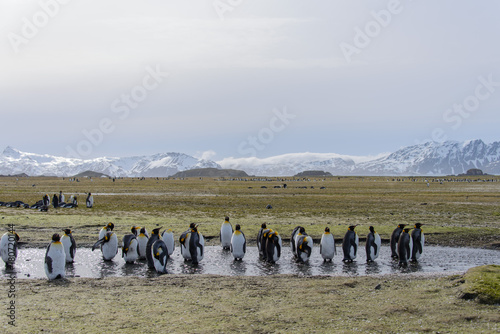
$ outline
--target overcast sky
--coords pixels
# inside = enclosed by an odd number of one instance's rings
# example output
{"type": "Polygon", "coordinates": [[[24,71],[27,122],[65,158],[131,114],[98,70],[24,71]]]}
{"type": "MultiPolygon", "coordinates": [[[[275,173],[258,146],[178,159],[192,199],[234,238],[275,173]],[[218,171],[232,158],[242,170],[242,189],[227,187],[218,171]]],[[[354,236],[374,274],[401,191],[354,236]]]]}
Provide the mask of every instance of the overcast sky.
{"type": "Polygon", "coordinates": [[[22,151],[85,158],[152,154],[162,152],[180,152],[219,160],[228,157],[263,157],[296,152],[334,153],[352,155],[374,155],[429,140],[453,140],[482,139],[486,142],[499,141],[500,77],[500,2],[459,0],[428,1],[420,0],[383,1],[225,0],[168,0],[146,1],[114,0],[0,0],[0,148],[10,145],[22,151]]]}

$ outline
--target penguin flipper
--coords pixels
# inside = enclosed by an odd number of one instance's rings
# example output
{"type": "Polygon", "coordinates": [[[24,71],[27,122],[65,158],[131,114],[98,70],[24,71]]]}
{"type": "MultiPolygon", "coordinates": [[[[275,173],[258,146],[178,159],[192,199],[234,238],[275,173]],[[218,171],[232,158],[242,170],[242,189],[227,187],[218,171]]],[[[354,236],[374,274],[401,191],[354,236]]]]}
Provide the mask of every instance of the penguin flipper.
{"type": "Polygon", "coordinates": [[[50,272],[51,274],[53,270],[52,263],[53,262],[51,257],[50,256],[46,256],[45,258],[45,262],[47,266],[49,274],[50,272]]]}

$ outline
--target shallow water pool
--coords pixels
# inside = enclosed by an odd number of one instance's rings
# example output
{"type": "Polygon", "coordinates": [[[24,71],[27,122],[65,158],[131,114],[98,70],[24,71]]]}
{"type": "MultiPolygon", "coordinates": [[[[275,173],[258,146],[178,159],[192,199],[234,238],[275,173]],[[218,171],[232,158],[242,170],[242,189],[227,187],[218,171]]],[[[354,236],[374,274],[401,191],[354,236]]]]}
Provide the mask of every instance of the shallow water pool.
{"type": "MultiPolygon", "coordinates": [[[[480,249],[431,246],[425,247],[423,254],[418,264],[411,264],[406,268],[400,268],[397,262],[391,259],[389,246],[382,247],[380,257],[374,262],[367,265],[364,248],[360,247],[361,253],[353,263],[347,264],[342,263],[342,249],[337,246],[337,254],[332,263],[324,263],[319,252],[319,247],[315,247],[308,263],[298,263],[294,260],[289,247],[284,247],[282,256],[277,263],[272,264],[259,260],[257,247],[247,247],[247,253],[242,261],[234,261],[230,251],[223,251],[220,246],[207,246],[205,250],[205,255],[202,261],[196,266],[184,261],[177,247],[166,268],[170,274],[211,274],[231,276],[264,276],[278,274],[292,274],[312,276],[326,275],[333,276],[353,276],[391,274],[420,273],[424,274],[464,272],[472,267],[488,264],[500,264],[500,251],[480,249]]],[[[112,261],[103,261],[100,249],[92,252],[90,248],[78,248],[74,264],[67,265],[66,270],[67,277],[82,277],[97,278],[127,276],[137,276],[154,277],[158,275],[154,272],[148,269],[145,261],[127,265],[121,256],[121,249],[112,261]]],[[[45,249],[37,248],[26,248],[20,250],[13,270],[7,271],[4,267],[0,272],[0,277],[6,277],[13,273],[18,278],[45,278],[44,263],[45,249]]]]}

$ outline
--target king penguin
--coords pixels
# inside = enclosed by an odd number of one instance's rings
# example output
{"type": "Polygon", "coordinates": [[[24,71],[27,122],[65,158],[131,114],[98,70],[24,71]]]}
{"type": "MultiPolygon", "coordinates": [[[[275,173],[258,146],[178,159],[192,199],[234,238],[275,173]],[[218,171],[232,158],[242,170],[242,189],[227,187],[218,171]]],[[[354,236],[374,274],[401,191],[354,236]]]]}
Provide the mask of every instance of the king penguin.
{"type": "Polygon", "coordinates": [[[391,257],[395,259],[399,258],[398,251],[398,243],[400,235],[406,225],[407,224],[398,224],[396,228],[394,230],[391,235],[390,243],[391,253],[391,257]]]}
{"type": "Polygon", "coordinates": [[[241,228],[239,224],[235,225],[235,230],[232,235],[231,240],[230,250],[235,260],[242,260],[245,255],[246,251],[246,239],[244,234],[241,230],[241,228]]]}
{"type": "Polygon", "coordinates": [[[162,274],[167,273],[166,265],[169,257],[167,245],[165,243],[162,239],[157,239],[154,243],[152,247],[152,251],[154,267],[157,273],[162,274]]]}
{"type": "Polygon", "coordinates": [[[138,244],[137,237],[133,234],[128,234],[123,237],[122,242],[122,258],[124,258],[125,262],[128,263],[134,263],[138,258],[138,244]]]}
{"type": "Polygon", "coordinates": [[[114,224],[110,222],[111,223],[109,223],[100,229],[99,234],[99,240],[103,238],[106,234],[106,233],[109,228],[112,232],[114,228],[114,224]]]}
{"type": "Polygon", "coordinates": [[[7,232],[2,235],[0,242],[0,256],[5,264],[6,268],[12,268],[14,264],[17,257],[18,251],[18,242],[20,238],[18,234],[14,232],[7,232]]]}
{"type": "Polygon", "coordinates": [[[257,245],[260,257],[264,259],[265,255],[263,247],[263,238],[262,238],[264,229],[267,229],[267,224],[264,222],[261,226],[261,227],[257,235],[257,245]]]}
{"type": "Polygon", "coordinates": [[[296,238],[301,228],[301,226],[296,226],[293,230],[291,235],[290,242],[290,246],[294,257],[297,257],[296,248],[296,238]]]}
{"type": "Polygon", "coordinates": [[[265,241],[265,245],[266,257],[267,261],[272,263],[276,263],[279,259],[281,255],[282,244],[282,240],[280,235],[279,235],[277,231],[270,231],[267,236],[267,240],[265,241]]]}
{"type": "Polygon", "coordinates": [[[321,238],[320,245],[320,253],[324,261],[325,262],[329,261],[330,262],[332,261],[335,254],[336,254],[336,250],[335,241],[333,236],[334,235],[330,233],[330,231],[329,227],[326,227],[324,232],[321,238]]]}
{"type": "Polygon", "coordinates": [[[166,246],[168,251],[168,255],[170,256],[173,254],[175,247],[174,235],[172,230],[170,229],[166,229],[162,234],[162,239],[164,242],[166,246]]]}
{"type": "Polygon", "coordinates": [[[401,232],[400,237],[398,243],[399,265],[402,266],[407,266],[409,260],[410,260],[412,252],[413,246],[412,238],[411,237],[409,233],[410,229],[412,228],[404,228],[402,234],[401,232]]]}
{"type": "Polygon", "coordinates": [[[45,271],[48,278],[50,280],[61,278],[65,278],[65,269],[66,257],[64,247],[60,240],[60,235],[56,233],[52,237],[52,241],[48,246],[46,252],[44,264],[45,271]]]}
{"type": "Polygon", "coordinates": [[[419,261],[418,260],[421,256],[423,251],[425,239],[424,234],[421,228],[423,224],[419,223],[416,223],[413,230],[412,229],[411,236],[413,245],[412,252],[411,261],[415,262],[419,261]]]}
{"type": "Polygon", "coordinates": [[[299,230],[299,234],[297,234],[296,241],[297,239],[296,245],[297,259],[298,257],[299,261],[306,262],[308,261],[311,255],[313,246],[313,238],[304,233],[306,232],[305,231],[301,232],[299,230]]]}
{"type": "Polygon", "coordinates": [[[366,250],[366,254],[367,262],[372,262],[376,259],[378,258],[380,252],[381,244],[381,239],[379,234],[375,231],[373,226],[369,226],[369,234],[367,235],[365,248],[366,250]]]}
{"type": "Polygon", "coordinates": [[[357,225],[352,225],[348,227],[348,230],[345,235],[343,241],[342,247],[344,255],[343,262],[353,262],[354,259],[356,259],[359,242],[359,238],[357,234],[354,230],[357,225]]]}
{"type": "Polygon", "coordinates": [[[64,229],[64,234],[61,238],[61,240],[60,240],[64,247],[66,258],[66,263],[73,263],[74,261],[75,256],[76,252],[76,243],[74,238],[70,229],[64,229]]]}
{"type": "Polygon", "coordinates": [[[144,228],[140,228],[140,231],[138,237],[137,235],[138,245],[138,259],[142,260],[146,259],[146,252],[149,236],[145,228],[143,227],[144,228]]]}
{"type": "Polygon", "coordinates": [[[221,226],[220,233],[220,241],[222,246],[224,250],[229,250],[231,246],[231,240],[233,233],[234,232],[231,224],[229,221],[229,217],[226,216],[224,221],[221,226]]]}
{"type": "Polygon", "coordinates": [[[153,244],[160,238],[159,231],[161,230],[161,226],[160,228],[156,228],[152,230],[152,234],[148,240],[146,247],[146,256],[148,267],[151,269],[155,269],[154,265],[152,253],[152,248],[153,244]]]}
{"type": "Polygon", "coordinates": [[[104,261],[111,261],[116,255],[118,251],[118,239],[115,233],[109,228],[108,228],[106,233],[104,237],[98,241],[93,245],[92,250],[93,252],[96,248],[100,247],[103,257],[104,261]]]}
{"type": "Polygon", "coordinates": [[[198,224],[190,223],[190,229],[182,233],[179,239],[181,249],[181,253],[185,260],[190,261],[194,264],[198,264],[198,262],[202,260],[204,255],[204,240],[203,235],[197,231],[198,224]]]}

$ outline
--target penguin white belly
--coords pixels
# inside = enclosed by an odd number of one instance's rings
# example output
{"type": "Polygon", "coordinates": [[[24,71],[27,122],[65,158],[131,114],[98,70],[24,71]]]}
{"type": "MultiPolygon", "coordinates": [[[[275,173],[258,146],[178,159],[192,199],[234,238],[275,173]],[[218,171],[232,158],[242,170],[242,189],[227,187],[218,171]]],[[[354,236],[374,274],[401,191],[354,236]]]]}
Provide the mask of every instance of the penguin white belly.
{"type": "Polygon", "coordinates": [[[172,232],[166,232],[162,234],[162,239],[167,247],[168,251],[168,255],[170,256],[173,254],[175,247],[174,236],[172,232]]]}
{"type": "Polygon", "coordinates": [[[231,252],[234,258],[237,259],[242,259],[245,255],[245,251],[246,241],[244,235],[240,233],[238,235],[236,232],[232,235],[231,242],[231,252]]]}
{"type": "Polygon", "coordinates": [[[75,260],[74,259],[71,248],[72,244],[71,238],[69,236],[65,235],[64,234],[61,238],[61,242],[63,245],[66,257],[66,261],[67,263],[71,263],[75,260]]]}
{"type": "Polygon", "coordinates": [[[225,222],[225,223],[222,224],[220,232],[220,238],[221,244],[223,248],[229,248],[231,245],[231,240],[233,232],[231,224],[225,222]]]}
{"type": "Polygon", "coordinates": [[[127,262],[131,263],[135,262],[138,258],[138,244],[137,239],[132,239],[128,248],[128,250],[126,254],[124,256],[124,260],[127,262]]]}
{"type": "Polygon", "coordinates": [[[335,243],[334,238],[332,234],[323,234],[320,243],[320,253],[323,259],[326,260],[332,260],[335,254],[335,243]]]}
{"type": "Polygon", "coordinates": [[[188,233],[185,238],[184,244],[181,244],[180,248],[181,250],[181,254],[185,260],[191,260],[191,256],[189,248],[189,244],[191,235],[191,233],[188,233]]]}
{"type": "Polygon", "coordinates": [[[100,232],[99,230],[99,235],[98,240],[99,240],[105,237],[107,231],[106,226],[105,228],[101,228],[100,232]]]}
{"type": "Polygon", "coordinates": [[[421,250],[422,251],[416,252],[415,256],[417,260],[421,257],[423,250],[425,241],[425,237],[423,231],[421,234],[421,238],[420,242],[421,246],[421,250]]]}
{"type": "Polygon", "coordinates": [[[137,236],[138,248],[138,259],[146,259],[146,251],[148,239],[146,236],[139,236],[138,238],[137,236]]]}
{"type": "Polygon", "coordinates": [[[65,253],[64,248],[61,242],[54,242],[50,244],[49,249],[46,255],[46,259],[44,265],[45,271],[47,276],[50,281],[57,278],[65,278],[65,271],[66,257],[65,253]]]}
{"type": "MultiPolygon", "coordinates": [[[[10,243],[11,254],[10,255],[13,256],[14,260],[17,258],[17,247],[13,247],[14,245],[13,246],[14,241],[9,242],[9,237],[9,233],[4,233],[0,240],[0,255],[3,261],[7,264],[9,260],[9,243],[10,243]]],[[[13,233],[11,239],[14,237],[13,233]]]]}
{"type": "Polygon", "coordinates": [[[374,249],[373,248],[372,257],[370,257],[374,260],[379,257],[381,246],[381,238],[379,234],[377,233],[375,233],[375,238],[374,242],[377,247],[376,246],[376,250],[374,249]]]}
{"type": "Polygon", "coordinates": [[[101,248],[104,260],[111,260],[116,256],[118,249],[118,240],[116,234],[113,233],[113,234],[108,242],[103,243],[102,248],[101,248]]]}

